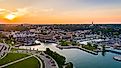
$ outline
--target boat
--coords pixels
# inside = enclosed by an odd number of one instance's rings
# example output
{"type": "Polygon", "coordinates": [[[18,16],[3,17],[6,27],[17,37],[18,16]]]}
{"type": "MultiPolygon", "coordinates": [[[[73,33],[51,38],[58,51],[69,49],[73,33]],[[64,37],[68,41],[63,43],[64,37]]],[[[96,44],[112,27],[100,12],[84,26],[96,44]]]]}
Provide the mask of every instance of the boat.
{"type": "Polygon", "coordinates": [[[117,61],[121,61],[121,56],[117,56],[113,57],[113,59],[117,61]]]}

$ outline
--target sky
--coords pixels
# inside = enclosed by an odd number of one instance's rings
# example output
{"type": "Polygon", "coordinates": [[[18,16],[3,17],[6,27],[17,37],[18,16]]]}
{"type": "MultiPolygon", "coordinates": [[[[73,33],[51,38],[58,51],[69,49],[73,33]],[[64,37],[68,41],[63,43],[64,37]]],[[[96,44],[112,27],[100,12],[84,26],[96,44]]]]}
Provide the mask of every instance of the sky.
{"type": "Polygon", "coordinates": [[[95,24],[121,24],[121,0],[0,0],[0,23],[18,24],[25,24],[23,23],[32,24],[90,24],[93,20],[95,24]]]}

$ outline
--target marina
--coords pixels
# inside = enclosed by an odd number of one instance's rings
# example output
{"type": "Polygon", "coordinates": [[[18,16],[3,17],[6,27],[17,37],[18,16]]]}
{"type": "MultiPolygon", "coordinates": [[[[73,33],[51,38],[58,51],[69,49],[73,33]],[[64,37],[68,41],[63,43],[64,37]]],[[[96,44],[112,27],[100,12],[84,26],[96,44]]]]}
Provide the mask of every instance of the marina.
{"type": "Polygon", "coordinates": [[[61,55],[65,56],[67,58],[67,62],[70,62],[71,61],[74,65],[75,68],[99,68],[97,67],[102,68],[116,68],[114,67],[119,68],[121,67],[121,62],[118,62],[115,60],[114,59],[115,56],[119,56],[119,54],[110,52],[99,52],[98,55],[95,55],[91,53],[87,52],[86,51],[75,48],[65,49],[60,49],[56,47],[58,45],[53,43],[49,44],[45,44],[43,43],[39,46],[38,44],[38,47],[34,46],[37,48],[39,48],[43,46],[46,48],[49,48],[54,51],[60,54],[61,55]]]}

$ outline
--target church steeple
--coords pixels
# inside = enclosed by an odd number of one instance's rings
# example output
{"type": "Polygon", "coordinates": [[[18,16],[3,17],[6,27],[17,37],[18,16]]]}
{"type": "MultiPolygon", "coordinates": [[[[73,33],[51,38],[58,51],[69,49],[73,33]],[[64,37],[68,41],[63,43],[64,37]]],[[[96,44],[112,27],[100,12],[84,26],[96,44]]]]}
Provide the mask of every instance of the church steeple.
{"type": "Polygon", "coordinates": [[[94,26],[94,23],[93,20],[90,26],[94,26]]]}
{"type": "Polygon", "coordinates": [[[92,26],[94,24],[93,20],[92,22],[92,26]]]}

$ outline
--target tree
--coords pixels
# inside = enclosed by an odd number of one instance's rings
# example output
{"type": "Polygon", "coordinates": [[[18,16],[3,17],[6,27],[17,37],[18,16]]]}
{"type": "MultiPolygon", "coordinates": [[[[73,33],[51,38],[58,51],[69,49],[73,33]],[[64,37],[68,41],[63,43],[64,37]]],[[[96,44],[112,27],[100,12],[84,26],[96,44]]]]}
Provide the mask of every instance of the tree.
{"type": "Polygon", "coordinates": [[[0,33],[0,38],[6,38],[6,36],[4,34],[0,33]]]}
{"type": "Polygon", "coordinates": [[[78,43],[74,41],[73,40],[72,45],[78,45],[78,43]]]}
{"type": "Polygon", "coordinates": [[[59,68],[64,68],[62,67],[65,63],[66,58],[62,56],[57,53],[52,51],[48,48],[47,47],[45,53],[52,57],[58,64],[59,66],[59,68]]]}
{"type": "Polygon", "coordinates": [[[102,51],[106,52],[105,51],[106,49],[105,45],[102,45],[102,51]]]}
{"type": "Polygon", "coordinates": [[[68,46],[68,42],[67,42],[63,40],[61,40],[60,43],[61,46],[68,46]]]}
{"type": "Polygon", "coordinates": [[[95,47],[97,50],[98,46],[99,45],[94,44],[93,47],[95,47]]]}
{"type": "Polygon", "coordinates": [[[73,68],[73,64],[70,62],[68,63],[67,63],[65,68],[73,68]]]}
{"type": "Polygon", "coordinates": [[[87,44],[88,46],[92,46],[92,44],[88,42],[87,44]]]}

